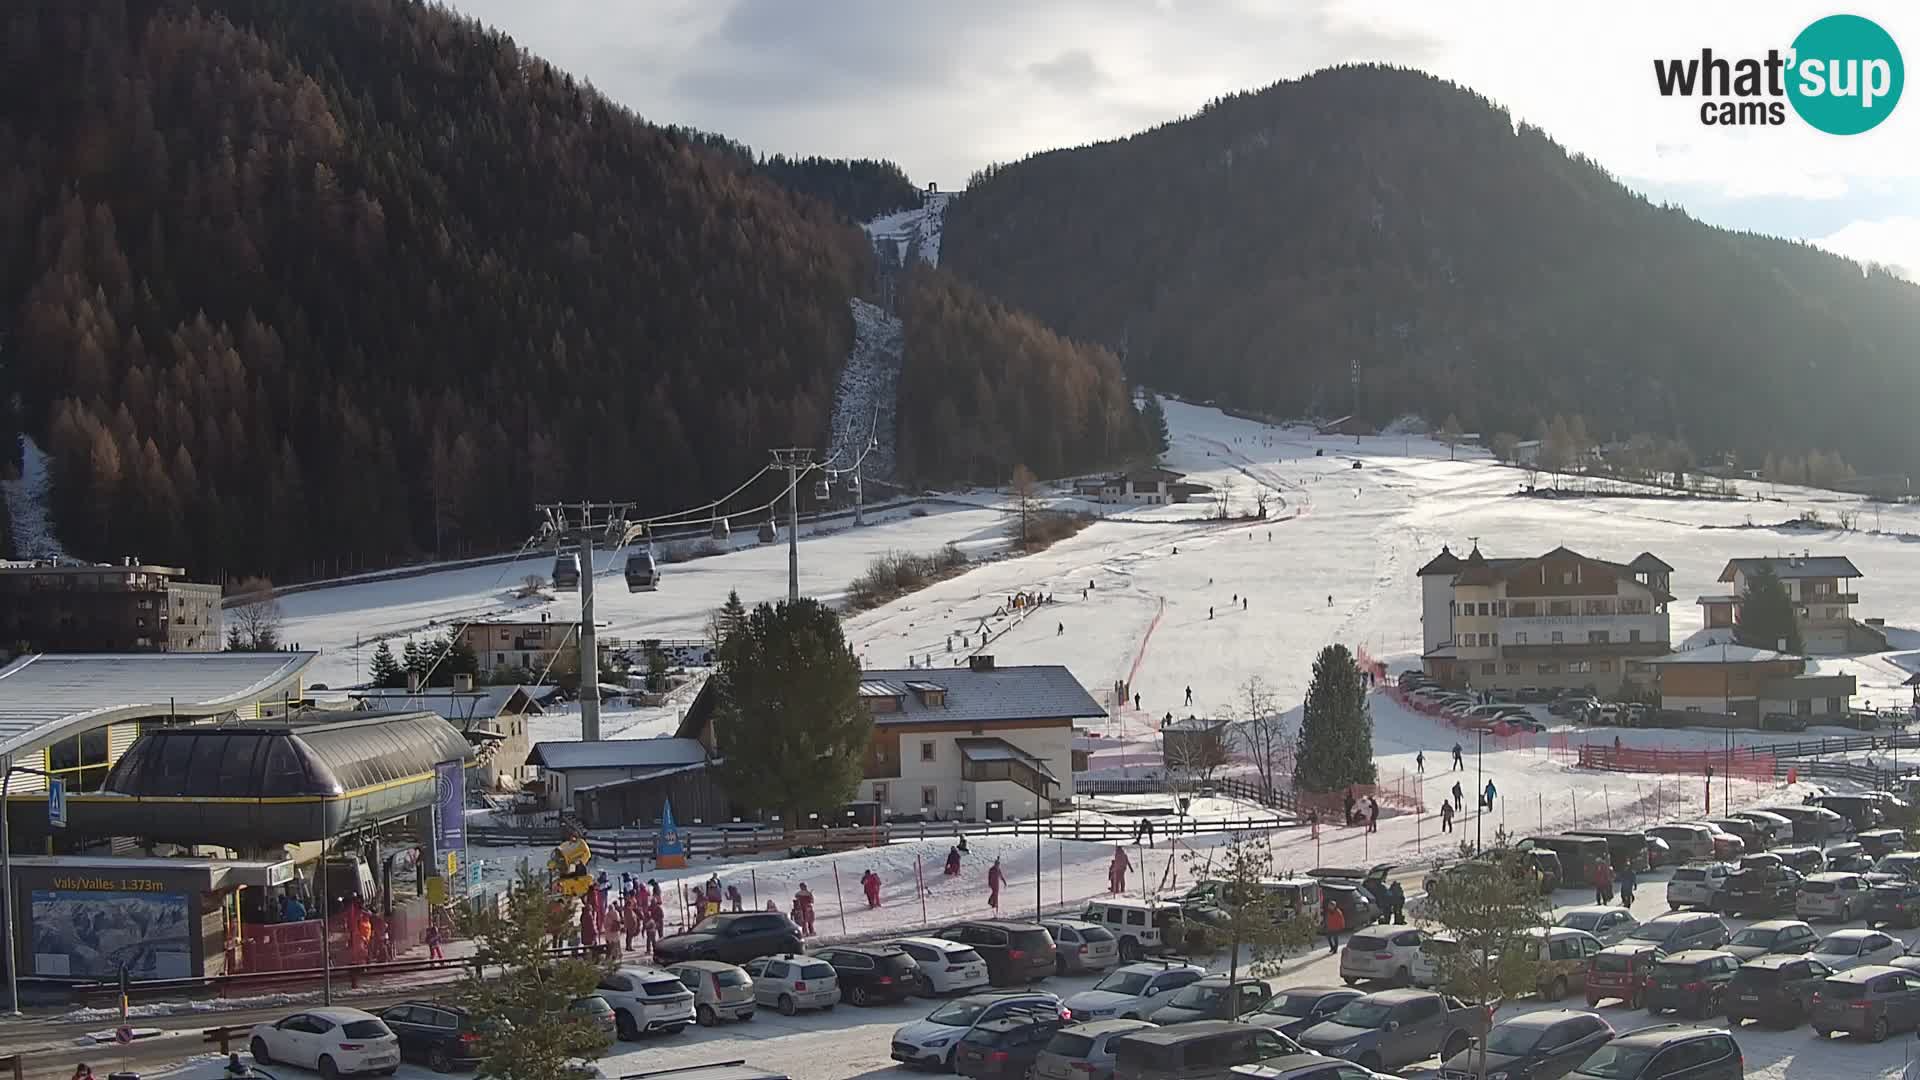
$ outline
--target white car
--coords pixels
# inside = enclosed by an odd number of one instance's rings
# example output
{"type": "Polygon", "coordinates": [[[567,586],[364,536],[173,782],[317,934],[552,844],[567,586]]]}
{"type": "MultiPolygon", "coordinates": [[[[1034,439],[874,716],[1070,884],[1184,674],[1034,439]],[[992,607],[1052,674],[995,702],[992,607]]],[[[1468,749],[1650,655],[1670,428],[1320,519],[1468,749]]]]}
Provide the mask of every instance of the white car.
{"type": "Polygon", "coordinates": [[[1565,910],[1556,920],[1555,926],[1584,931],[1594,936],[1604,945],[1618,944],[1634,929],[1639,926],[1639,920],[1624,908],[1595,905],[1586,905],[1565,910]]]}
{"type": "Polygon", "coordinates": [[[1831,918],[1841,922],[1849,922],[1859,913],[1864,912],[1869,903],[1869,887],[1860,875],[1852,873],[1824,872],[1806,876],[1798,885],[1794,901],[1794,914],[1802,919],[1831,918]]]}
{"type": "Polygon", "coordinates": [[[1704,909],[1711,909],[1731,870],[1727,864],[1715,862],[1692,862],[1677,868],[1667,884],[1666,899],[1671,911],[1689,907],[1704,909]]]}
{"type": "Polygon", "coordinates": [[[1163,1004],[1166,995],[1207,975],[1205,968],[1189,964],[1150,961],[1125,965],[1108,973],[1091,989],[1073,995],[1064,1002],[1076,1021],[1117,1018],[1143,1020],[1163,1004]]]}
{"type": "Polygon", "coordinates": [[[1647,835],[1660,837],[1670,845],[1676,858],[1707,860],[1714,859],[1716,855],[1713,831],[1701,823],[1663,823],[1644,830],[1647,835]]]}
{"type": "Polygon", "coordinates": [[[603,977],[595,992],[614,1010],[618,1038],[632,1040],[653,1032],[678,1033],[696,1021],[695,996],[676,974],[658,968],[627,966],[620,967],[603,977]]]}
{"type": "Polygon", "coordinates": [[[990,985],[989,974],[985,960],[970,946],[938,938],[924,937],[897,939],[890,943],[900,947],[912,957],[928,980],[930,993],[938,995],[961,993],[990,985]]]}
{"type": "Polygon", "coordinates": [[[784,1015],[791,1016],[803,1009],[831,1010],[842,999],[836,974],[830,963],[823,958],[802,954],[777,954],[748,961],[744,968],[752,979],[755,999],[759,1005],[777,1008],[784,1015]]]}
{"type": "Polygon", "coordinates": [[[1793,840],[1794,832],[1792,821],[1785,817],[1765,811],[1753,810],[1733,811],[1729,816],[1752,821],[1764,831],[1768,832],[1768,846],[1779,846],[1787,844],[1793,840]]]}
{"type": "Polygon", "coordinates": [[[1412,986],[1414,965],[1424,939],[1422,931],[1416,928],[1397,928],[1390,926],[1377,926],[1352,934],[1340,952],[1339,975],[1349,986],[1364,981],[1385,981],[1401,987],[1412,986]]]}
{"type": "Polygon", "coordinates": [[[923,1019],[900,1026],[891,1037],[890,1052],[892,1059],[911,1066],[931,1066],[942,1069],[951,1069],[956,1045],[979,1024],[1018,1013],[1043,1012],[1061,1014],[1064,1008],[1057,996],[1047,992],[1015,991],[968,995],[943,1004],[923,1019]]]}
{"type": "Polygon", "coordinates": [[[328,1080],[338,1076],[394,1072],[401,1062],[398,1038],[378,1016],[355,1008],[320,1008],[294,1014],[276,1022],[254,1025],[248,1044],[254,1060],[266,1066],[278,1062],[315,1070],[328,1080]]]}
{"type": "Polygon", "coordinates": [[[1808,955],[1820,961],[1836,971],[1844,971],[1863,966],[1884,964],[1903,953],[1900,943],[1885,933],[1861,929],[1841,929],[1823,939],[1808,955]]]}

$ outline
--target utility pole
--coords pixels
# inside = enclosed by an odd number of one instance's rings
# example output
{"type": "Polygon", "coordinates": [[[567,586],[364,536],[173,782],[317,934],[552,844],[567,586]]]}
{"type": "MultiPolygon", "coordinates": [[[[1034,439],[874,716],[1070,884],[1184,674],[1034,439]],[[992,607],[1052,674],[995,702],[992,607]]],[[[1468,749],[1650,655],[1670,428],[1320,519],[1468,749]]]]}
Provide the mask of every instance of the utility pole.
{"type": "Polygon", "coordinates": [[[795,602],[799,599],[797,542],[798,530],[797,494],[800,474],[811,466],[812,450],[807,448],[780,448],[771,451],[776,466],[786,469],[788,476],[789,542],[789,602],[795,602]]]}
{"type": "Polygon", "coordinates": [[[582,742],[600,741],[598,657],[594,607],[594,538],[603,538],[606,547],[616,551],[643,530],[644,526],[627,524],[635,503],[584,503],[578,504],[536,504],[536,512],[543,516],[542,536],[553,538],[558,552],[573,544],[580,562],[581,618],[578,645],[580,654],[579,689],[582,724],[582,742]]]}

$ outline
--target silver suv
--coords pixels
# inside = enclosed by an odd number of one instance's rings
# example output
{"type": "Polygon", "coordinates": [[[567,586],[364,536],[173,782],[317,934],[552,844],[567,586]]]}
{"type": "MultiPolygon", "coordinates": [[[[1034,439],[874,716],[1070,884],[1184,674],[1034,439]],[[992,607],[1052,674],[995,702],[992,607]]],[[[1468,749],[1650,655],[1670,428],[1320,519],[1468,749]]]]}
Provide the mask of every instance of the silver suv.
{"type": "Polygon", "coordinates": [[[1711,909],[1731,872],[1731,867],[1724,863],[1714,862],[1691,862],[1676,869],[1667,885],[1666,897],[1670,910],[1689,908],[1711,909]]]}

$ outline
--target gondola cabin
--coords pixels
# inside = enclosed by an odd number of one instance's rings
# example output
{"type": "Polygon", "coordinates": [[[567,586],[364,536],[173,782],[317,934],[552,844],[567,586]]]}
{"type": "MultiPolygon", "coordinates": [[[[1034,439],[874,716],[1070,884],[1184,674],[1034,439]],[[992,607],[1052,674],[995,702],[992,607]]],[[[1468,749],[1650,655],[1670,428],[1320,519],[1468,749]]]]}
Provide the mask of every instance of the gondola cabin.
{"type": "Polygon", "coordinates": [[[715,517],[710,532],[711,539],[718,541],[728,541],[731,537],[731,529],[728,519],[723,517],[715,517]]]}
{"type": "Polygon", "coordinates": [[[763,522],[759,528],[758,535],[759,543],[773,543],[778,539],[777,527],[770,514],[767,521],[763,522]]]}
{"type": "Polygon", "coordinates": [[[625,578],[630,592],[647,592],[656,591],[659,578],[659,571],[655,557],[650,549],[632,551],[628,554],[625,564],[625,578]]]}
{"type": "Polygon", "coordinates": [[[557,554],[551,574],[552,586],[559,591],[578,591],[580,584],[581,566],[578,551],[562,551],[557,554]]]}

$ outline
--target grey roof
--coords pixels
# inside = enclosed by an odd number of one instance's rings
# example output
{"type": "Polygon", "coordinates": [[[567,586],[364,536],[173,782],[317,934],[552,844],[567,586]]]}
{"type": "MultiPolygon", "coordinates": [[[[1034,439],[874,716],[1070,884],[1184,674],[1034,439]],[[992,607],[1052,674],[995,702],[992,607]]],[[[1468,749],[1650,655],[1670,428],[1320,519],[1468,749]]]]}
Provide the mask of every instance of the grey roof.
{"type": "Polygon", "coordinates": [[[60,738],[118,721],[167,713],[185,718],[215,716],[292,689],[299,675],[317,655],[313,652],[224,653],[46,654],[26,656],[0,671],[0,753],[13,753],[45,746],[60,738]]]}
{"type": "Polygon", "coordinates": [[[1850,578],[1864,576],[1846,556],[1790,556],[1778,558],[1737,558],[1729,561],[1718,580],[1731,583],[1736,571],[1750,575],[1763,564],[1770,564],[1778,577],[1782,579],[1841,577],[1850,578]]]}
{"type": "Polygon", "coordinates": [[[1056,665],[1002,666],[985,671],[962,667],[934,672],[928,669],[870,669],[863,674],[863,684],[933,680],[946,689],[945,705],[927,706],[916,695],[901,693],[899,711],[874,715],[876,725],[928,722],[960,723],[1011,720],[1094,718],[1108,715],[1065,666],[1056,665]]]}
{"type": "Polygon", "coordinates": [[[1012,761],[1024,764],[1050,779],[1058,779],[1051,772],[1044,760],[1001,739],[987,737],[955,739],[956,745],[967,760],[976,761],[1012,761]]]}
{"type": "Polygon", "coordinates": [[[697,739],[660,737],[649,739],[619,739],[594,742],[566,741],[548,741],[535,744],[528,757],[528,763],[558,771],[593,768],[667,768],[704,762],[707,758],[705,748],[697,739]]]}
{"type": "Polygon", "coordinates": [[[431,688],[416,692],[401,689],[373,689],[353,692],[351,696],[374,708],[432,711],[456,725],[474,719],[485,720],[497,717],[519,693],[525,696],[516,712],[526,715],[540,715],[544,712],[536,695],[541,691],[552,691],[552,687],[512,686],[482,686],[469,693],[440,688],[431,688]]]}

